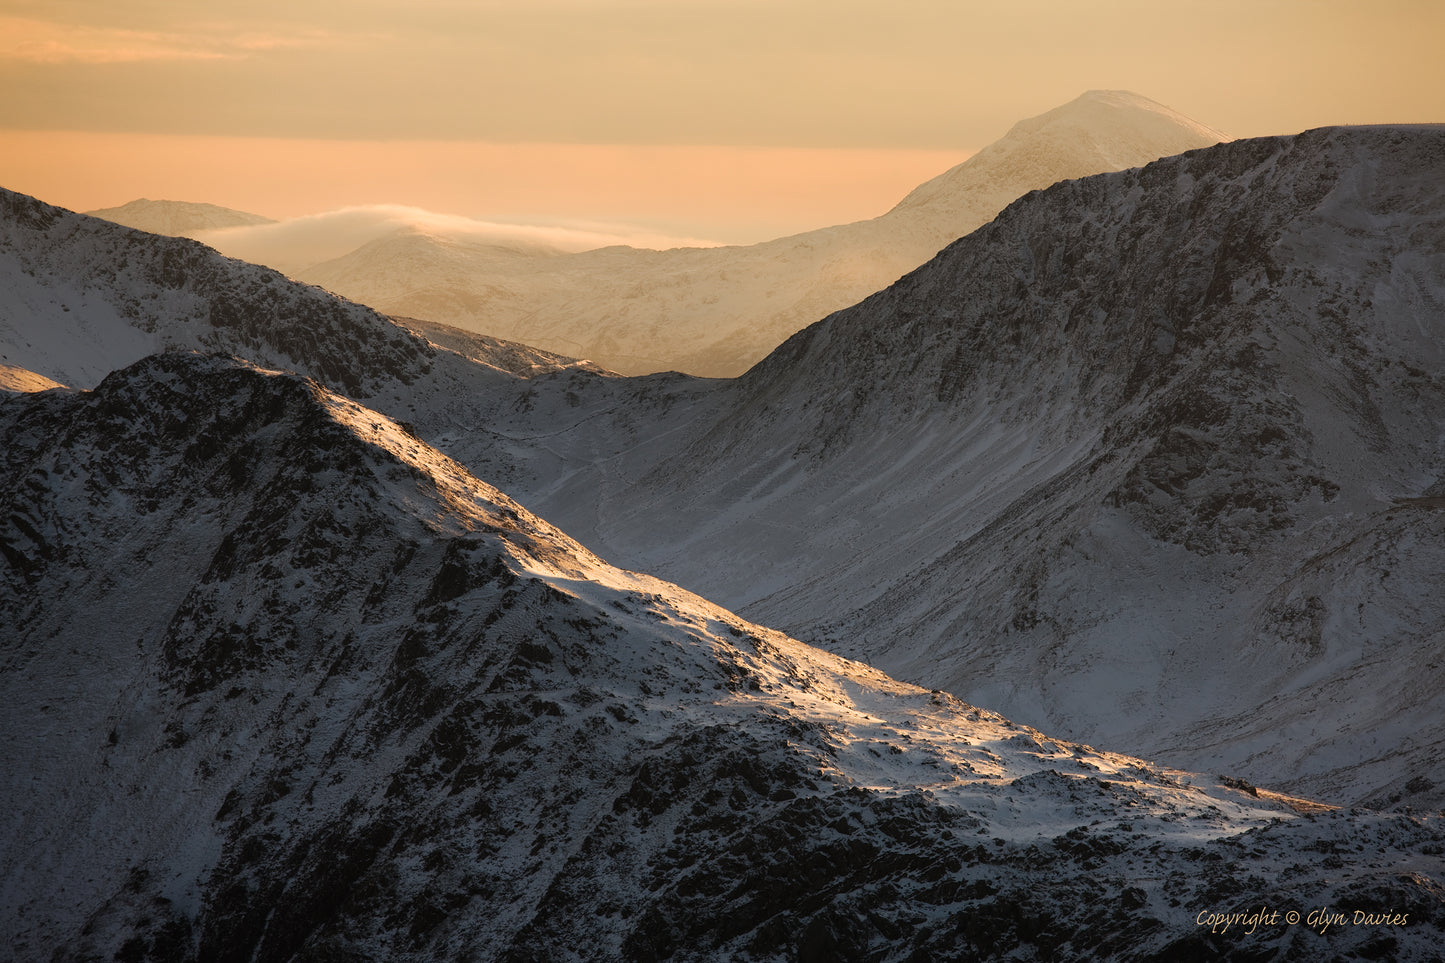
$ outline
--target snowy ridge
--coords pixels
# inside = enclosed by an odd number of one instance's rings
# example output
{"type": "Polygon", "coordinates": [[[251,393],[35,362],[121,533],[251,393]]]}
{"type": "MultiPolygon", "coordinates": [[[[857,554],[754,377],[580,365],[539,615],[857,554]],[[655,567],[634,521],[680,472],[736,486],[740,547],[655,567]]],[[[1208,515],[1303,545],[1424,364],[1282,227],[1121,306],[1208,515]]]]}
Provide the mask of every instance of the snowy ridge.
{"type": "Polygon", "coordinates": [[[3,267],[7,276],[4,330],[7,359],[70,384],[89,386],[114,368],[165,347],[198,347],[243,350],[267,363],[278,358],[354,390],[364,389],[356,370],[386,368],[396,377],[425,366],[425,346],[380,323],[373,312],[298,286],[267,269],[232,262],[190,240],[152,237],[45,205],[7,191],[0,198],[4,205],[3,267]],[[382,362],[376,354],[401,354],[382,362]],[[75,325],[66,323],[71,312],[77,316],[75,325]]]}
{"type": "Polygon", "coordinates": [[[1264,945],[1281,960],[1354,952],[1427,960],[1442,939],[1442,817],[1335,812],[1058,740],[755,626],[670,584],[613,568],[390,420],[304,380],[227,360],[167,353],[110,376],[95,391],[0,396],[0,620],[17,628],[0,651],[0,822],[0,937],[19,957],[280,960],[307,957],[386,959],[979,959],[1046,955],[1127,959],[1254,958],[1264,945]],[[1327,906],[1398,920],[1332,928],[1277,922],[1250,934],[1198,925],[1205,914],[1327,906]]]}
{"type": "Polygon", "coordinates": [[[608,374],[606,370],[587,362],[549,352],[516,342],[512,342],[440,323],[422,319],[393,316],[389,318],[391,322],[426,339],[433,344],[443,347],[481,365],[498,368],[525,377],[581,370],[604,376],[608,374]]]}
{"type": "Polygon", "coordinates": [[[350,392],[369,395],[383,385],[411,382],[428,370],[436,349],[369,310],[291,281],[268,269],[233,261],[188,239],[155,236],[56,208],[14,192],[0,191],[0,275],[4,281],[0,312],[0,359],[77,387],[90,387],[108,372],[165,348],[228,351],[265,364],[300,370],[350,392]]]}
{"type": "Polygon", "coordinates": [[[41,391],[64,386],[54,380],[17,366],[0,364],[0,391],[25,392],[41,391]]]}
{"type": "Polygon", "coordinates": [[[1074,101],[1016,126],[1004,139],[910,193],[894,210],[870,220],[826,228],[750,246],[659,251],[614,247],[577,254],[527,257],[409,231],[382,238],[338,259],[300,271],[297,276],[388,313],[426,318],[584,358],[625,374],[675,370],[714,377],[739,375],[797,330],[884,287],[927,260],[949,242],[979,227],[1015,198],[1063,179],[1136,165],[1222,140],[1224,136],[1137,94],[1092,90],[1074,101]]]}

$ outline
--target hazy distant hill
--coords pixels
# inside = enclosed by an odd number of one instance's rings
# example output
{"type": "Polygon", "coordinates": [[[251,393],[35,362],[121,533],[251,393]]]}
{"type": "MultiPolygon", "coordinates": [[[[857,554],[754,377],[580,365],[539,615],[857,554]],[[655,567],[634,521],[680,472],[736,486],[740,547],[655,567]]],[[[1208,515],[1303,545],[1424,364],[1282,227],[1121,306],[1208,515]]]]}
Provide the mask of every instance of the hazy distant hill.
{"type": "Polygon", "coordinates": [[[299,272],[297,276],[388,313],[425,318],[591,360],[618,372],[635,373],[674,369],[707,376],[739,375],[797,330],[884,287],[933,256],[942,246],[982,225],[1016,197],[1067,178],[1141,165],[1157,158],[1216,143],[1223,135],[1136,94],[1095,90],[1066,105],[1016,125],[1003,139],[912,192],[897,207],[880,217],[749,246],[655,251],[616,247],[569,255],[501,257],[494,248],[408,232],[374,241],[344,257],[299,272]]]}
{"type": "Polygon", "coordinates": [[[148,232],[170,236],[191,237],[200,232],[225,228],[276,223],[273,219],[262,216],[205,203],[142,199],[138,199],[117,207],[87,211],[89,215],[148,232]]]}

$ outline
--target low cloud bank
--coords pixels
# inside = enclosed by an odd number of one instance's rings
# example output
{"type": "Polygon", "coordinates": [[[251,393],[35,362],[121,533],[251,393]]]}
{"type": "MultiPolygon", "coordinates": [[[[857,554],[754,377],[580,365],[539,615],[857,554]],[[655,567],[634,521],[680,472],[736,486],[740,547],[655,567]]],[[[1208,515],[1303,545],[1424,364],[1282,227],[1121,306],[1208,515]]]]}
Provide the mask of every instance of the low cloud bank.
{"type": "Polygon", "coordinates": [[[401,231],[417,231],[462,243],[496,245],[542,256],[620,245],[657,249],[716,246],[718,242],[668,235],[633,225],[592,222],[573,222],[550,225],[496,223],[398,205],[376,205],[346,208],[267,224],[197,232],[194,237],[227,255],[294,273],[349,253],[370,242],[401,231]]]}

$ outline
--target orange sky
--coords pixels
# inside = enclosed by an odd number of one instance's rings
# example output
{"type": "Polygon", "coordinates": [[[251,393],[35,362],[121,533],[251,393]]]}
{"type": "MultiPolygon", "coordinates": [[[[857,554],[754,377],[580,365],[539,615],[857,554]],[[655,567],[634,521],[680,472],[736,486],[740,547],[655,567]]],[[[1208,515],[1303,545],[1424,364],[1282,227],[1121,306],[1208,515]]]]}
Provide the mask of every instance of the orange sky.
{"type": "Polygon", "coordinates": [[[476,217],[629,221],[719,240],[748,240],[881,213],[913,186],[1004,134],[1010,125],[1096,88],[1131,89],[1235,136],[1286,133],[1325,124],[1445,120],[1445,62],[1436,49],[1445,31],[1445,4],[1434,0],[1150,0],[1015,0],[1005,3],[944,0],[521,0],[0,0],[0,184],[78,209],[115,205],[139,196],[210,201],[280,218],[354,204],[400,203],[476,217]]]}
{"type": "Polygon", "coordinates": [[[0,130],[2,185],[79,211],[113,206],[136,197],[201,200],[280,219],[359,205],[396,204],[526,224],[604,222],[624,230],[630,225],[646,226],[683,239],[749,242],[882,214],[914,186],[967,158],[969,151],[625,145],[493,144],[469,141],[366,141],[0,130]]]}

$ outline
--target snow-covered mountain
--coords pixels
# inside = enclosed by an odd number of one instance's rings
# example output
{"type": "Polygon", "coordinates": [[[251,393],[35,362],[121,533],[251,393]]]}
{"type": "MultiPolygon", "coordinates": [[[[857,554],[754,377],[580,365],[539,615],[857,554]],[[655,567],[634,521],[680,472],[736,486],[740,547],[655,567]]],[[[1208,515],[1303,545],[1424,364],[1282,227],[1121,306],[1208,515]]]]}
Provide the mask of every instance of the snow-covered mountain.
{"type": "MultiPolygon", "coordinates": [[[[6,232],[8,293],[32,291],[1,321],[69,340],[54,353],[73,355],[135,326],[101,305],[167,305],[179,277],[191,305],[174,341],[308,372],[387,412],[610,558],[688,586],[755,619],[1063,735],[1338,801],[1441,803],[1439,643],[1445,620],[1431,587],[1439,570],[1441,311],[1439,128],[1343,128],[1200,150],[1135,171],[1072,182],[1029,197],[895,287],[798,335],[746,378],[724,383],[668,376],[626,380],[549,356],[412,323],[424,341],[383,318],[196,247],[132,234],[12,197],[6,232]],[[331,311],[366,322],[303,323],[331,311]],[[167,273],[159,267],[189,257],[204,267],[167,273]],[[249,319],[217,328],[211,317],[249,319]]],[[[1,360],[70,384],[91,384],[7,351],[1,360]]],[[[91,366],[101,372],[154,349],[132,344],[91,366]]]]}
{"type": "MultiPolygon", "coordinates": [[[[179,344],[229,351],[317,376],[393,416],[613,560],[669,578],[758,620],[1063,735],[1342,802],[1441,804],[1439,643],[1445,622],[1433,588],[1439,571],[1442,264],[1439,128],[1347,128],[1227,145],[1034,194],[891,289],[800,334],[744,379],[618,378],[560,359],[411,322],[423,341],[370,312],[188,244],[138,236],[11,196],[4,238],[8,323],[70,358],[117,338],[125,349],[90,363],[101,372],[155,350],[127,315],[137,304],[179,344]],[[184,325],[159,308],[185,295],[184,325]]],[[[72,385],[94,384],[15,356],[15,338],[0,359],[72,385]]]]}
{"type": "Polygon", "coordinates": [[[923,234],[935,253],[949,242],[985,224],[1014,200],[1031,190],[1045,188],[1059,181],[1141,166],[1149,161],[1228,140],[1225,134],[1192,120],[1152,100],[1127,91],[1094,90],[1041,115],[1018,122],[1004,138],[980,150],[975,156],[917,187],[880,220],[923,234]]]}
{"type": "Polygon", "coordinates": [[[507,470],[509,490],[609,558],[671,578],[752,618],[1063,735],[1198,767],[1225,765],[1252,778],[1339,801],[1442,803],[1445,605],[1434,588],[1445,565],[1441,478],[1445,478],[1445,183],[1439,176],[1445,133],[1439,126],[1334,129],[1214,146],[1131,171],[1076,180],[1027,197],[893,287],[800,333],[743,378],[678,403],[686,414],[648,430],[658,400],[620,401],[617,378],[583,391],[568,428],[543,428],[562,407],[537,386],[530,399],[546,417],[501,410],[474,439],[448,438],[449,449],[486,477],[507,470]]]}
{"type": "Polygon", "coordinates": [[[275,223],[274,219],[207,203],[154,200],[141,198],[117,207],[93,210],[85,213],[108,221],[152,233],[171,236],[192,237],[199,233],[227,228],[275,223]]]}
{"type": "Polygon", "coordinates": [[[670,584],[613,568],[389,419],[300,378],[222,359],[169,352],[109,376],[94,390],[0,395],[0,758],[0,939],[16,959],[943,960],[1026,958],[1199,959],[1433,958],[1445,936],[1445,822],[1441,816],[1332,811],[1216,777],[1196,776],[1059,740],[748,623],[670,584]]]}
{"type": "Polygon", "coordinates": [[[90,389],[110,372],[161,350],[188,349],[237,355],[264,366],[300,372],[400,420],[444,447],[459,439],[489,454],[489,479],[504,484],[523,476],[535,481],[543,460],[552,459],[558,483],[578,466],[552,457],[538,440],[605,410],[606,431],[597,437],[599,458],[617,444],[637,445],[640,436],[678,431],[714,408],[700,402],[726,384],[669,374],[623,379],[592,364],[418,318],[390,318],[263,267],[228,258],[190,239],[160,237],[48,205],[34,198],[0,189],[0,366],[6,384],[24,388],[48,382],[90,389]]]}
{"type": "Polygon", "coordinates": [[[193,240],[154,235],[57,208],[21,194],[0,189],[0,364],[21,368],[74,387],[92,387],[108,373],[155,352],[177,348],[234,354],[264,365],[305,373],[352,397],[383,405],[393,415],[447,425],[461,397],[485,385],[587,366],[537,349],[420,322],[399,322],[308,285],[297,283],[270,269],[227,258],[193,240]],[[418,333],[425,330],[461,348],[466,358],[418,333]]]}
{"type": "Polygon", "coordinates": [[[588,359],[629,375],[671,369],[707,376],[739,375],[797,330],[884,287],[933,256],[942,246],[982,225],[1016,197],[1067,178],[1134,166],[1223,140],[1223,135],[1136,94],[1093,90],[1070,103],[1016,125],[1003,139],[910,193],[896,208],[879,217],[749,246],[655,251],[620,247],[551,256],[500,255],[492,248],[410,230],[378,239],[338,259],[297,272],[296,276],[391,314],[422,317],[588,359]]]}

